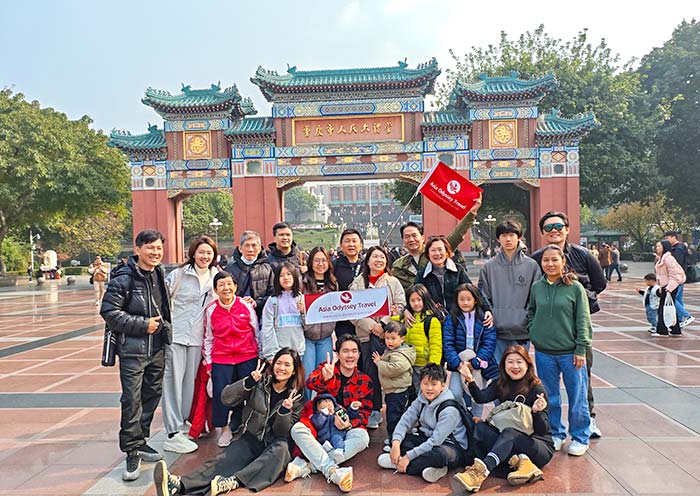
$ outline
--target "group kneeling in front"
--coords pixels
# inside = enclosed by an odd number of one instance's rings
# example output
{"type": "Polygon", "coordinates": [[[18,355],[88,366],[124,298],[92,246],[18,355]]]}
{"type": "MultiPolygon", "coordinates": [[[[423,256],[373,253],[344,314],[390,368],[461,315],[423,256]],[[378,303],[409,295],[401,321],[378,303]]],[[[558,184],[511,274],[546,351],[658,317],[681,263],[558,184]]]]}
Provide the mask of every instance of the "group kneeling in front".
{"type": "MultiPolygon", "coordinates": [[[[158,496],[210,493],[214,496],[244,487],[256,492],[270,486],[284,473],[287,482],[319,472],[345,492],[352,491],[353,468],[339,466],[368,447],[369,436],[365,428],[372,409],[372,383],[368,376],[356,368],[361,351],[358,337],[343,334],[336,342],[337,362],[333,363],[330,356],[309,375],[305,386],[318,394],[303,405],[303,368],[298,353],[289,347],[279,350],[268,366],[263,362],[247,377],[225,388],[221,402],[230,407],[245,401],[242,426],[236,439],[219,455],[184,476],[171,475],[163,461],[158,462],[153,473],[158,496]]],[[[468,491],[477,492],[490,474],[505,478],[514,486],[542,479],[541,468],[549,462],[555,450],[548,414],[547,393],[535,373],[533,363],[524,346],[516,345],[507,348],[499,364],[500,376],[483,389],[478,386],[470,367],[465,363],[459,370],[465,388],[477,403],[498,402],[484,420],[475,420],[449,389],[446,369],[431,362],[421,368],[417,395],[392,429],[389,445],[377,460],[380,467],[418,476],[429,482],[436,482],[454,468],[467,467],[453,477],[468,491]]]]}

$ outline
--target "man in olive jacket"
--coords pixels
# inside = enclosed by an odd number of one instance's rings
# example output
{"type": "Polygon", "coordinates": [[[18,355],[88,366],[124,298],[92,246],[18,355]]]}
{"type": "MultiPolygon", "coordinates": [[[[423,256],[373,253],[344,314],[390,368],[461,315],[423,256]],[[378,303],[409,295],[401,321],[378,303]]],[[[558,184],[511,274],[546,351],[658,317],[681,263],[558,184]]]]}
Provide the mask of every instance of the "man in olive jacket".
{"type": "Polygon", "coordinates": [[[162,455],[146,444],[154,414],[161,397],[165,358],[165,347],[171,343],[171,320],[169,296],[164,282],[165,276],[163,268],[160,264],[163,256],[163,235],[155,230],[145,230],[138,234],[135,241],[135,255],[129,258],[127,264],[119,269],[110,283],[104,296],[100,313],[109,328],[117,335],[116,352],[119,357],[119,369],[122,388],[121,403],[121,421],[119,441],[121,451],[127,454],[126,468],[122,475],[123,480],[132,481],[139,477],[141,460],[152,462],[162,459],[162,455]]]}

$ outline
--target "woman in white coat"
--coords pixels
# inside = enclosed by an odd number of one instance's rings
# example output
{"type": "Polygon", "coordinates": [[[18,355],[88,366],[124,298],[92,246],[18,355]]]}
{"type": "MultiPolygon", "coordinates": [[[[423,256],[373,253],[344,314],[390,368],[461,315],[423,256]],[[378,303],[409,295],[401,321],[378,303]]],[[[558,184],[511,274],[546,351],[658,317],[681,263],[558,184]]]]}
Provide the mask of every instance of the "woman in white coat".
{"type": "Polygon", "coordinates": [[[213,291],[213,277],[219,271],[216,267],[218,251],[215,242],[210,237],[204,235],[194,238],[188,250],[187,262],[170,273],[165,280],[171,298],[173,339],[171,344],[166,349],[166,359],[163,383],[163,402],[162,406],[165,428],[168,436],[164,445],[164,450],[179,453],[190,453],[198,448],[197,444],[187,437],[185,423],[189,416],[193,399],[195,379],[202,356],[202,347],[204,331],[203,320],[204,310],[208,303],[215,298],[213,291]]]}

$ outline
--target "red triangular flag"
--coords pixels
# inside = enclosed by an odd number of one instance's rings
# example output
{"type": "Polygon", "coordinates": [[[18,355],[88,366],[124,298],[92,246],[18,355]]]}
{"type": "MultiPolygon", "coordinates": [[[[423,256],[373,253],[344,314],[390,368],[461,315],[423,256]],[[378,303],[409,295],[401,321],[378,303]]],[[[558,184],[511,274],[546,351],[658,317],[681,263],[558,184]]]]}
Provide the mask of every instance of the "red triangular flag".
{"type": "Polygon", "coordinates": [[[483,190],[443,163],[439,162],[427,175],[418,187],[418,191],[441,208],[461,220],[467,214],[474,204],[475,200],[478,199],[483,190]]]}

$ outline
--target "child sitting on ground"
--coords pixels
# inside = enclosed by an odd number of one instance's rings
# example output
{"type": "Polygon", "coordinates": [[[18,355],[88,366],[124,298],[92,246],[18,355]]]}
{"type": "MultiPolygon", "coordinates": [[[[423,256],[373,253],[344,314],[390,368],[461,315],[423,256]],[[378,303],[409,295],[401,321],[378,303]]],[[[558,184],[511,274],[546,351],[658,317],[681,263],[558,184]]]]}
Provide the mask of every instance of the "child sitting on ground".
{"type": "Polygon", "coordinates": [[[373,362],[377,365],[380,384],[385,396],[388,438],[391,439],[395,427],[408,405],[409,397],[409,389],[412,385],[413,366],[416,361],[416,350],[414,346],[405,343],[406,328],[403,323],[396,321],[391,321],[384,327],[386,351],[381,355],[375,351],[372,355],[373,362]]]}
{"type": "Polygon", "coordinates": [[[649,273],[644,276],[645,288],[638,288],[637,291],[643,298],[646,314],[647,321],[651,324],[650,333],[655,333],[657,325],[657,315],[659,304],[659,297],[658,295],[660,287],[658,286],[655,273],[649,273]]]}
{"type": "Polygon", "coordinates": [[[359,414],[357,410],[351,409],[356,405],[351,404],[349,412],[336,403],[335,399],[331,394],[325,393],[316,396],[314,400],[313,407],[314,412],[310,419],[317,432],[317,439],[322,445],[325,450],[329,453],[336,449],[344,450],[345,446],[345,438],[348,431],[339,429],[336,425],[335,418],[337,415],[342,421],[347,421],[351,418],[356,418],[359,414]]]}
{"type": "Polygon", "coordinates": [[[464,455],[468,447],[468,438],[463,416],[467,413],[460,410],[461,406],[454,398],[446,383],[446,371],[439,364],[429,363],[421,369],[420,390],[417,398],[401,417],[393,432],[390,453],[382,453],[377,460],[381,468],[394,469],[398,472],[413,475],[420,475],[428,482],[435,482],[447,474],[448,470],[465,463],[464,455]],[[417,422],[417,432],[411,432],[417,422]]]}

